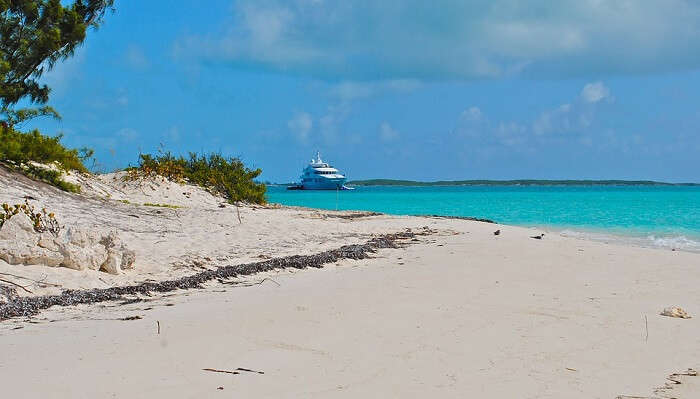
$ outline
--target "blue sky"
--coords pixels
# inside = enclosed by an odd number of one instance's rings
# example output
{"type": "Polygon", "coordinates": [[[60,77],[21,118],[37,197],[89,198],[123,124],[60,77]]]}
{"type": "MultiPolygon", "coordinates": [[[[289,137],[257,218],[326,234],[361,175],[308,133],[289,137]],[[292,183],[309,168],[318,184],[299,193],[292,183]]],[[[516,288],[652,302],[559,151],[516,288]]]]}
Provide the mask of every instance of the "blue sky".
{"type": "Polygon", "coordinates": [[[645,1],[562,0],[558,1],[338,1],[324,0],[116,1],[116,12],[107,16],[101,29],[91,32],[75,57],[59,65],[43,79],[53,88],[50,102],[63,116],[62,121],[40,120],[27,125],[51,133],[63,132],[66,145],[95,148],[99,169],[107,171],[136,162],[139,151],[154,152],[161,144],[173,152],[216,151],[242,158],[248,165],[263,168],[263,179],[278,182],[293,181],[317,149],[352,179],[385,178],[428,180],[544,178],[559,179],[645,179],[700,182],[700,3],[679,0],[645,1]]]}

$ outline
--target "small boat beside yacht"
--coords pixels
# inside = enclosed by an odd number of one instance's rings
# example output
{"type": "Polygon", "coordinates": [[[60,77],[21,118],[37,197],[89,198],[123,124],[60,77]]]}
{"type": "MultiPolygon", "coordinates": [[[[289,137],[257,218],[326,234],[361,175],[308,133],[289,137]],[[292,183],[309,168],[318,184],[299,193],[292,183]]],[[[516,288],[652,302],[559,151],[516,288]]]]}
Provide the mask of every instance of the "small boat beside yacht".
{"type": "Polygon", "coordinates": [[[347,179],[345,175],[331,165],[322,160],[319,152],[317,152],[316,159],[312,159],[303,171],[301,176],[299,184],[293,186],[289,186],[288,189],[293,190],[344,190],[351,189],[344,185],[347,179]]]}

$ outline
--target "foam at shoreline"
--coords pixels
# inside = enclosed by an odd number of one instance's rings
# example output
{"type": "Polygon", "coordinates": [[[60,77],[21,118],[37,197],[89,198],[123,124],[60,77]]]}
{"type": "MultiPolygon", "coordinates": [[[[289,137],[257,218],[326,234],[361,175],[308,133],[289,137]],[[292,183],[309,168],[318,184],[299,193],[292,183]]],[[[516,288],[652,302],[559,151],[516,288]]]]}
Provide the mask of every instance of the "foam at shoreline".
{"type": "Polygon", "coordinates": [[[600,242],[637,246],[641,247],[679,250],[691,252],[700,253],[700,240],[691,238],[681,234],[664,235],[654,234],[641,235],[635,234],[614,233],[595,231],[586,231],[569,228],[558,230],[552,226],[548,228],[555,230],[562,236],[600,242]]]}

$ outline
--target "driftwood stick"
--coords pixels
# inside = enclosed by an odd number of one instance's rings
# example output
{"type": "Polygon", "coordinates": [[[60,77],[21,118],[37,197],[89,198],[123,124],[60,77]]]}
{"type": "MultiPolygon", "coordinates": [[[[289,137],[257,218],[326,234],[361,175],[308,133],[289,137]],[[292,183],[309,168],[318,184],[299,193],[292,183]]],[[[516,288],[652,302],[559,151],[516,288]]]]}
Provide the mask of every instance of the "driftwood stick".
{"type": "Polygon", "coordinates": [[[649,334],[648,329],[648,320],[646,314],[645,316],[645,329],[646,333],[645,337],[645,341],[648,341],[649,334]]]}
{"type": "Polygon", "coordinates": [[[203,371],[207,371],[220,373],[235,374],[233,375],[240,374],[240,373],[236,371],[222,370],[210,368],[204,368],[203,371]]]}
{"type": "Polygon", "coordinates": [[[7,283],[20,288],[22,289],[28,293],[32,293],[32,291],[28,290],[26,287],[11,281],[10,280],[0,279],[0,283],[1,282],[7,283]]]}
{"type": "Polygon", "coordinates": [[[265,278],[261,280],[260,281],[251,283],[231,282],[223,282],[221,283],[233,285],[240,287],[248,287],[256,285],[259,285],[266,281],[270,281],[274,283],[278,286],[282,286],[279,283],[274,280],[270,278],[265,278]]]}
{"type": "Polygon", "coordinates": [[[260,374],[264,374],[264,372],[262,371],[253,370],[245,368],[238,367],[236,370],[239,371],[244,371],[254,373],[260,374]]]}
{"type": "Polygon", "coordinates": [[[0,272],[0,275],[4,275],[22,279],[49,286],[58,287],[62,287],[61,285],[52,283],[49,283],[43,280],[37,280],[30,278],[13,274],[9,273],[0,272]]]}

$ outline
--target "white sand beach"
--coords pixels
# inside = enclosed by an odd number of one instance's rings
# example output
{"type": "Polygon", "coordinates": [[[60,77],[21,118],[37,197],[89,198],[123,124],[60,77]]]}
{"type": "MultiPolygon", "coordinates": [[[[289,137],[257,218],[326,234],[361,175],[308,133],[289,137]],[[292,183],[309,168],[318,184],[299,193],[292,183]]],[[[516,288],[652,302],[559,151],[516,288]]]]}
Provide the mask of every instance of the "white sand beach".
{"type": "Polygon", "coordinates": [[[232,206],[194,187],[167,182],[124,183],[109,176],[83,183],[85,194],[67,194],[0,169],[0,202],[16,203],[29,195],[37,205],[50,208],[64,225],[117,231],[125,244],[137,254],[134,267],[119,274],[36,265],[10,265],[0,259],[0,277],[25,286],[32,293],[16,290],[21,297],[58,293],[64,289],[100,288],[183,277],[205,269],[291,255],[311,255],[348,244],[363,243],[376,235],[430,227],[432,233],[406,241],[404,248],[380,249],[368,259],[338,261],[321,269],[279,270],[224,282],[211,281],[203,288],[152,295],[134,303],[107,302],[47,309],[34,316],[0,320],[0,382],[4,396],[21,398],[60,397],[206,398],[211,397],[300,398],[349,397],[533,398],[700,397],[700,377],[674,377],[681,385],[666,379],[671,374],[700,369],[700,304],[698,297],[700,254],[585,241],[547,232],[542,240],[531,239],[539,230],[454,219],[357,214],[284,207],[232,206]],[[693,318],[683,319],[659,315],[668,306],[682,306],[693,318]],[[143,206],[146,202],[182,206],[177,208],[143,206]],[[672,390],[657,390],[668,383],[672,390]]]}

